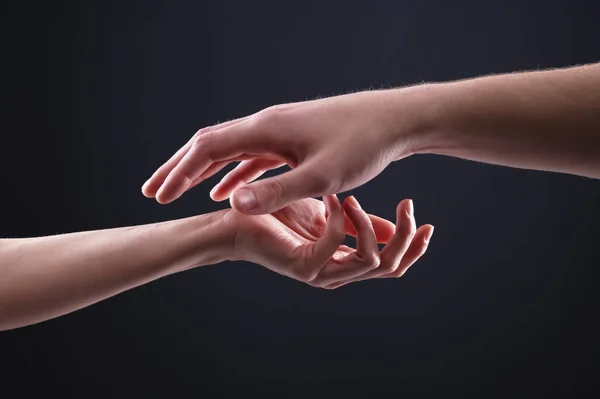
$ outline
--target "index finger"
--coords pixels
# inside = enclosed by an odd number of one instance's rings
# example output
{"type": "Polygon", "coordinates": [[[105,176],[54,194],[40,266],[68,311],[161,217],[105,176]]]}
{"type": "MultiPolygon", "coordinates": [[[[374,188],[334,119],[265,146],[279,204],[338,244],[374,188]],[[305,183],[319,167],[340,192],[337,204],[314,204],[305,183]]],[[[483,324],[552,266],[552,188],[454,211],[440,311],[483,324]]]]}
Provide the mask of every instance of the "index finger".
{"type": "Polygon", "coordinates": [[[273,157],[277,154],[272,151],[274,138],[267,135],[265,131],[258,129],[256,123],[251,117],[241,122],[198,136],[191,142],[189,150],[171,170],[156,194],[157,201],[164,204],[171,202],[178,198],[193,185],[198,184],[203,181],[202,176],[209,167],[216,163],[227,163],[242,159],[250,159],[254,156],[273,157]]]}
{"type": "Polygon", "coordinates": [[[194,140],[199,136],[209,132],[222,129],[245,121],[249,117],[247,116],[219,124],[201,129],[193,135],[191,139],[182,147],[167,161],[153,173],[153,175],[146,181],[142,187],[142,192],[146,197],[151,198],[155,197],[158,191],[171,171],[175,168],[191,148],[194,140]]]}

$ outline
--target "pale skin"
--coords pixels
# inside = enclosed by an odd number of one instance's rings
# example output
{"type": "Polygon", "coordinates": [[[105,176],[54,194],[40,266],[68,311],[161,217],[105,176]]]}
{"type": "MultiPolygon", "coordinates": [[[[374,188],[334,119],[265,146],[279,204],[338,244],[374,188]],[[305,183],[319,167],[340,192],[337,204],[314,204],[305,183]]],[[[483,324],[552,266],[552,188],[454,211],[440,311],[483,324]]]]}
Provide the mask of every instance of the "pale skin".
{"type": "Polygon", "coordinates": [[[400,278],[425,252],[433,231],[432,225],[416,226],[412,201],[404,200],[398,204],[396,224],[366,213],[354,197],[347,197],[343,204],[334,196],[324,196],[324,201],[309,199],[298,201],[272,214],[257,216],[244,215],[230,209],[184,219],[146,225],[43,237],[0,240],[0,331],[33,324],[72,312],[156,279],[193,268],[233,260],[243,260],[260,264],[273,271],[316,287],[331,289],[353,282],[374,278],[400,278]],[[347,233],[356,237],[357,248],[353,249],[342,244],[347,233]],[[381,252],[377,243],[385,243],[381,252]]]}
{"type": "Polygon", "coordinates": [[[438,154],[505,166],[564,173],[600,179],[600,63],[569,68],[498,75],[453,82],[426,84],[398,89],[362,92],[310,101],[273,106],[249,116],[201,129],[142,186],[142,194],[163,204],[170,203],[232,162],[243,161],[211,190],[211,197],[218,202],[229,198],[234,210],[247,214],[270,213],[302,198],[314,197],[351,190],[371,180],[392,162],[417,154],[438,154]],[[292,170],[273,177],[256,181],[265,171],[286,165],[292,166],[292,170]]]}
{"type": "Polygon", "coordinates": [[[400,276],[425,251],[434,226],[413,227],[415,223],[401,220],[410,208],[407,201],[399,205],[395,228],[363,215],[363,224],[373,226],[373,232],[361,234],[360,221],[354,207],[344,204],[344,214],[353,222],[343,223],[333,202],[324,228],[324,208],[305,198],[325,196],[325,202],[334,201],[326,195],[350,190],[371,180],[392,162],[416,154],[438,154],[501,165],[600,178],[600,64],[484,77],[456,82],[429,84],[400,89],[363,92],[312,101],[274,106],[246,117],[201,129],[142,186],[143,194],[167,204],[232,162],[243,161],[210,192],[217,202],[229,198],[236,212],[228,211],[222,219],[237,227],[234,241],[218,234],[211,215],[153,225],[51,237],[0,241],[0,329],[13,328],[64,314],[149,281],[192,267],[223,261],[219,249],[231,241],[239,258],[264,264],[268,268],[318,287],[331,288],[368,278],[400,276]],[[341,246],[344,225],[347,233],[356,226],[358,240],[357,251],[341,246]],[[294,170],[255,182],[264,172],[288,164],[294,170]],[[382,252],[375,251],[377,241],[388,243],[382,252]],[[265,216],[245,220],[244,214],[265,216]],[[206,225],[211,226],[211,235],[206,235],[206,225]],[[58,256],[48,257],[49,249],[58,256]]]}

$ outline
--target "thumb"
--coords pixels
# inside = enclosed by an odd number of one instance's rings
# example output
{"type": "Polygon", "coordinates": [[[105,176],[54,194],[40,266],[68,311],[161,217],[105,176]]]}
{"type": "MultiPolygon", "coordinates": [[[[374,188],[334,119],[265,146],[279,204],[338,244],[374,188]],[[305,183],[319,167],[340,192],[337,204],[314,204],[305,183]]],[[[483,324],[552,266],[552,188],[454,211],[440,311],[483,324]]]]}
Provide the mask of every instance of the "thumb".
{"type": "Polygon", "coordinates": [[[329,192],[332,185],[330,181],[322,174],[315,173],[313,168],[306,164],[285,173],[248,184],[234,191],[231,197],[230,202],[233,209],[241,213],[251,215],[257,215],[271,213],[276,211],[290,204],[295,201],[306,198],[332,194],[329,192]]]}

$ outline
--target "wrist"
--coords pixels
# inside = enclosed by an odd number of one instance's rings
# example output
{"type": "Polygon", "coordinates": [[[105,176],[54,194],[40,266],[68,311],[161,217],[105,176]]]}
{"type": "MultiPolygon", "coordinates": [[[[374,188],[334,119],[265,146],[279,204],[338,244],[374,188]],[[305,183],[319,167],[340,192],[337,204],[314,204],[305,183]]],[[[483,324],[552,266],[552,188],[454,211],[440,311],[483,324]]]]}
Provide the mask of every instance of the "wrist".
{"type": "Polygon", "coordinates": [[[175,251],[180,260],[172,273],[207,265],[216,264],[225,261],[230,260],[233,249],[234,230],[227,221],[227,210],[223,210],[171,222],[167,232],[168,236],[167,240],[173,240],[177,242],[175,251]]]}
{"type": "Polygon", "coordinates": [[[415,154],[421,154],[432,153],[443,139],[442,134],[444,130],[442,117],[446,111],[447,97],[444,93],[447,91],[444,83],[432,83],[391,90],[387,93],[392,97],[390,103],[392,104],[394,116],[385,133],[389,140],[391,146],[394,150],[394,160],[399,160],[415,154]]]}
{"type": "Polygon", "coordinates": [[[198,218],[206,217],[206,221],[202,220],[198,221],[198,229],[201,229],[202,234],[196,234],[198,248],[205,248],[206,250],[202,251],[200,260],[203,265],[219,263],[225,261],[234,260],[232,256],[234,251],[235,227],[231,221],[230,213],[232,209],[224,209],[204,215],[198,216],[198,218]]]}

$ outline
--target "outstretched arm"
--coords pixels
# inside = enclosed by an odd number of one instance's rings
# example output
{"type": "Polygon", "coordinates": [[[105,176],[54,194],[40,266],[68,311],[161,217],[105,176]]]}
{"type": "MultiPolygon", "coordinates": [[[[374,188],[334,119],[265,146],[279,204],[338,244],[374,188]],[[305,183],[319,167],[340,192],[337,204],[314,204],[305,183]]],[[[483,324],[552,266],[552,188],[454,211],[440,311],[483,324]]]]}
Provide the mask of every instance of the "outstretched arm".
{"type": "Polygon", "coordinates": [[[217,263],[226,260],[243,260],[260,264],[270,270],[317,287],[332,289],[353,282],[367,279],[399,277],[424,254],[433,231],[432,225],[416,226],[411,202],[404,200],[397,208],[397,225],[364,212],[356,200],[349,197],[342,206],[336,197],[326,197],[325,203],[312,199],[297,202],[273,214],[248,217],[230,209],[184,219],[146,225],[35,238],[0,240],[0,330],[15,328],[43,321],[71,312],[164,276],[199,266],[217,263]],[[341,245],[346,234],[357,237],[357,250],[341,245]],[[380,256],[377,242],[387,244],[380,256]]]}
{"type": "Polygon", "coordinates": [[[56,317],[84,307],[148,282],[191,267],[216,263],[225,260],[225,249],[231,244],[230,236],[218,219],[218,213],[204,215],[178,220],[146,225],[34,238],[0,240],[0,330],[19,327],[56,317]]]}
{"type": "MultiPolygon", "coordinates": [[[[600,178],[600,64],[579,67],[492,76],[463,81],[423,86],[422,95],[430,99],[431,103],[425,118],[428,129],[413,142],[413,150],[417,153],[430,153],[453,156],[488,163],[522,168],[560,172],[596,178],[600,178]]],[[[402,131],[397,131],[398,136],[402,137],[402,131]]]]}
{"type": "Polygon", "coordinates": [[[579,67],[499,75],[454,82],[426,84],[398,89],[361,92],[305,102],[277,105],[246,117],[202,129],[151,176],[142,189],[143,194],[162,203],[169,203],[214,174],[231,162],[244,161],[225,176],[210,194],[217,202],[231,197],[231,204],[237,211],[248,214],[270,213],[300,199],[347,191],[368,182],[392,162],[417,153],[432,153],[515,167],[561,172],[600,178],[600,64],[579,67]],[[270,178],[254,181],[267,171],[286,164],[292,166],[292,170],[270,178]]]}

